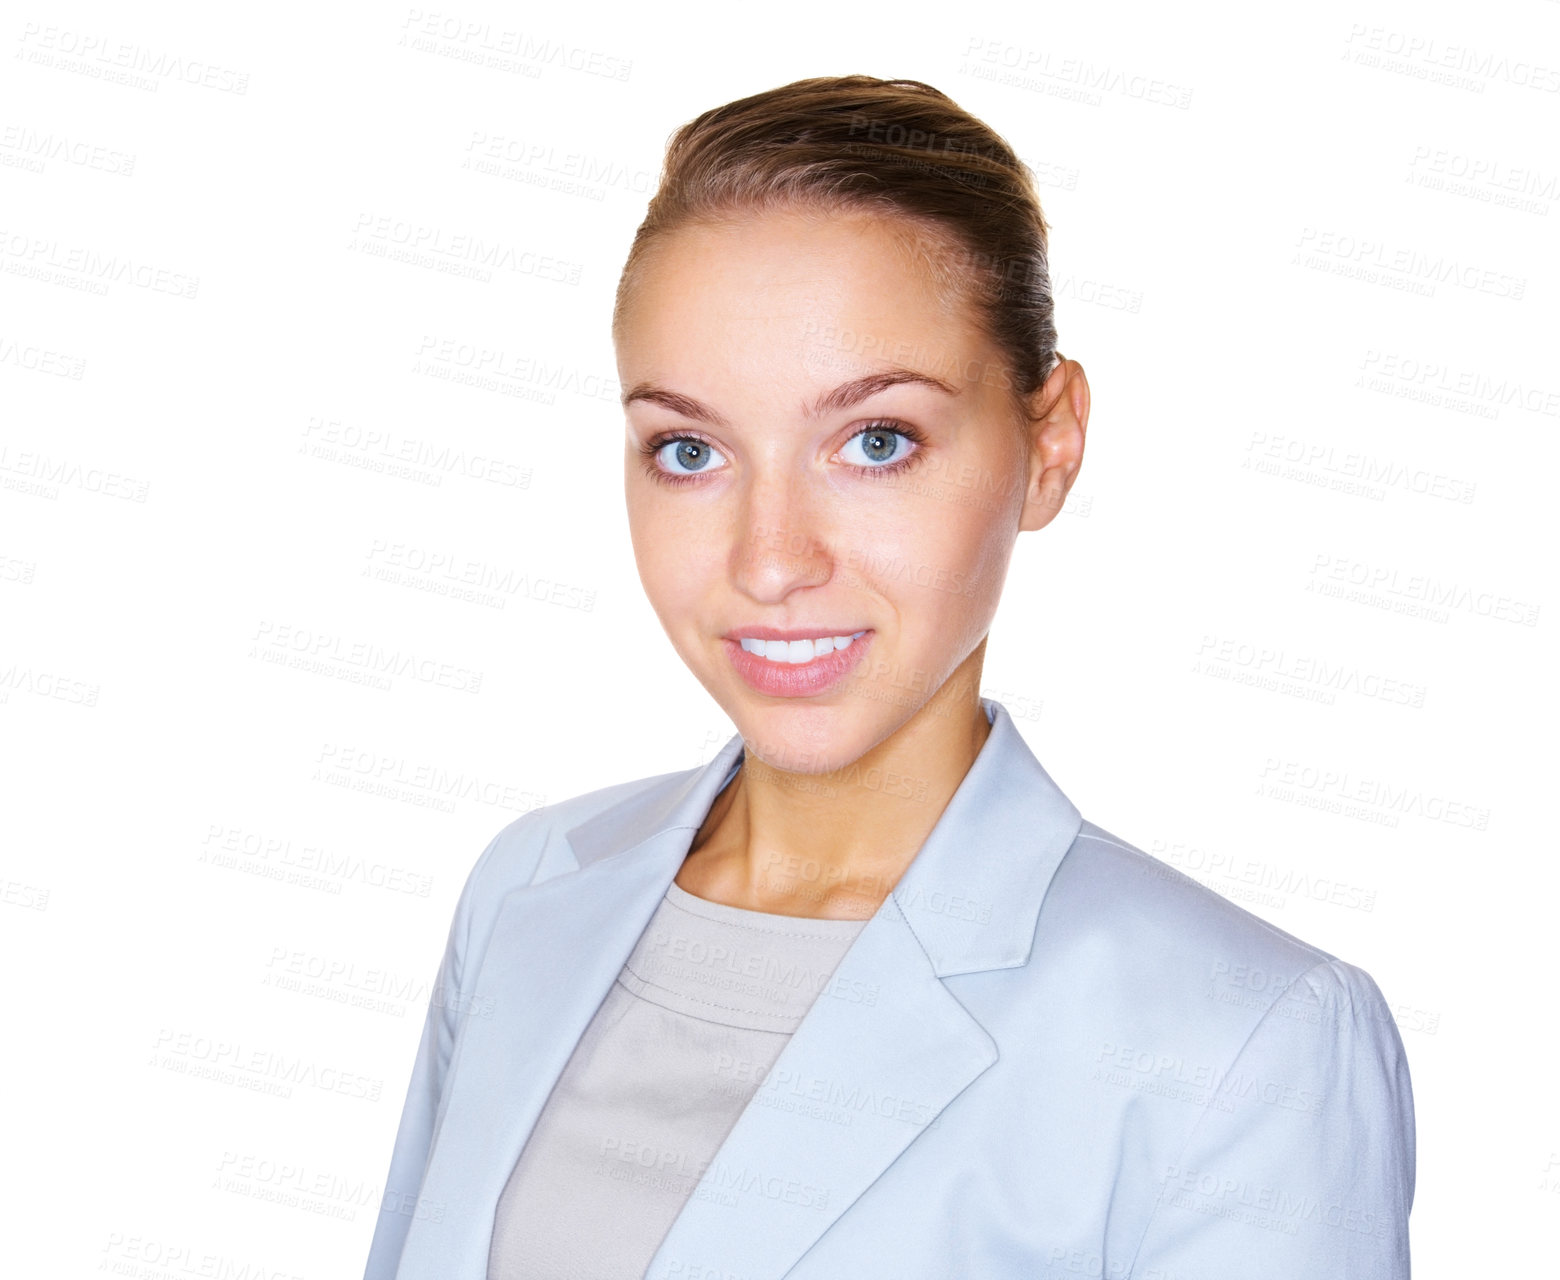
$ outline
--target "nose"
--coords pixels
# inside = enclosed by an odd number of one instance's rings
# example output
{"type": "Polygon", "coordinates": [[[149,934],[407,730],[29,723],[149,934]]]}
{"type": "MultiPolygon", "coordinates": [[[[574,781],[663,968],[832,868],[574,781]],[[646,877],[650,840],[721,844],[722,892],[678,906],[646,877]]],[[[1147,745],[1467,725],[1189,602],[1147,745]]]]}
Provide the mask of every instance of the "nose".
{"type": "Polygon", "coordinates": [[[772,472],[751,477],[739,496],[731,552],[731,574],[734,585],[757,602],[779,603],[795,588],[824,585],[833,575],[835,562],[825,508],[828,496],[811,493],[805,474],[772,472]]]}

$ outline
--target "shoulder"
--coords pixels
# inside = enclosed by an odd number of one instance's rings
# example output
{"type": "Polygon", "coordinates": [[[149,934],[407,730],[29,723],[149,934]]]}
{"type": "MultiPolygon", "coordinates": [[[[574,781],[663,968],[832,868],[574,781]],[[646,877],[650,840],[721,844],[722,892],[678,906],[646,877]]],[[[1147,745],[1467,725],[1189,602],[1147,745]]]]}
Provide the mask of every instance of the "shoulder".
{"type": "Polygon", "coordinates": [[[1091,912],[1105,912],[1141,939],[1176,950],[1187,944],[1199,953],[1218,951],[1299,972],[1336,957],[1273,925],[1172,866],[1089,821],[1085,820],[1054,881],[1051,893],[1075,909],[1086,905],[1091,912]]]}
{"type": "Polygon", "coordinates": [[[1086,820],[1055,876],[1042,908],[1036,948],[1044,964],[1060,967],[1099,1013],[1115,1045],[1136,1051],[1174,1051],[1215,1067],[1229,1061],[1264,1020],[1301,1016],[1324,1039],[1344,1022],[1396,1039],[1386,1004],[1370,974],[1258,917],[1162,861],[1086,820]]]}

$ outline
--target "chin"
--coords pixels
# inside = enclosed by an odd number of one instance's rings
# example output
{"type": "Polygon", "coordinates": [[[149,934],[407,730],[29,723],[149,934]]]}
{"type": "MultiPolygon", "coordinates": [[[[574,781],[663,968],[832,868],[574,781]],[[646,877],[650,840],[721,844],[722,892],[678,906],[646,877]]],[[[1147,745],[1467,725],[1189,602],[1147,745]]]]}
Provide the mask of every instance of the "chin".
{"type": "Polygon", "coordinates": [[[892,726],[883,723],[883,705],[874,700],[849,697],[832,703],[799,700],[763,702],[757,695],[741,689],[736,704],[724,708],[744,740],[748,755],[775,769],[802,774],[823,774],[849,767],[885,736],[892,726]]]}

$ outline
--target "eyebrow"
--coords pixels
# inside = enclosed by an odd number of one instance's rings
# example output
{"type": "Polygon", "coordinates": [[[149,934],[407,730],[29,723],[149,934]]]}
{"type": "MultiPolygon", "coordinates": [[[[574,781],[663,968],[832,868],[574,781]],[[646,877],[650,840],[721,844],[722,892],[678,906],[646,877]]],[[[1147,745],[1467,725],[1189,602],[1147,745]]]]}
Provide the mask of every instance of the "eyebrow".
{"type": "MultiPolygon", "coordinates": [[[[894,367],[866,375],[840,385],[816,398],[810,406],[803,405],[803,414],[810,419],[847,409],[874,395],[897,385],[924,385],[952,396],[959,394],[959,388],[929,374],[901,367],[894,367]]],[[[637,400],[657,404],[684,417],[705,422],[715,427],[729,428],[731,424],[723,415],[697,399],[642,381],[622,396],[623,408],[637,400]]]]}

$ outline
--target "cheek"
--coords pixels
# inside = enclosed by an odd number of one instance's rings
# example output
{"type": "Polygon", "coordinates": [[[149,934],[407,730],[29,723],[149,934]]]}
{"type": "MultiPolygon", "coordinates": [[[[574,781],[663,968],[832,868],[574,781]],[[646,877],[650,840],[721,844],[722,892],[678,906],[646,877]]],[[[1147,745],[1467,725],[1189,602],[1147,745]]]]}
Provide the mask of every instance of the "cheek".
{"type": "Polygon", "coordinates": [[[646,494],[632,497],[628,504],[629,529],[636,565],[645,593],[655,611],[669,627],[689,619],[692,605],[709,593],[713,578],[722,577],[724,545],[719,539],[719,527],[707,527],[689,505],[659,500],[660,495],[646,494]]]}
{"type": "Polygon", "coordinates": [[[982,632],[994,617],[1014,539],[1005,533],[1003,523],[996,513],[961,504],[932,502],[920,511],[917,518],[886,532],[890,537],[877,543],[877,564],[887,566],[888,589],[899,601],[909,624],[924,618],[924,629],[964,639],[971,628],[982,632]]]}

